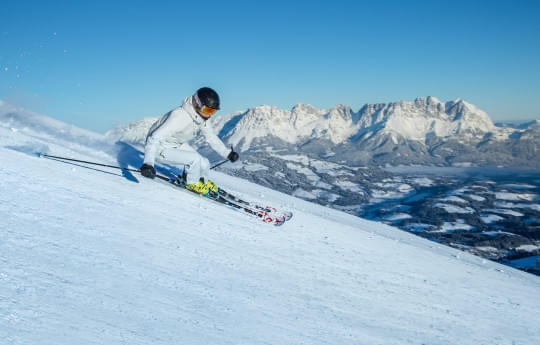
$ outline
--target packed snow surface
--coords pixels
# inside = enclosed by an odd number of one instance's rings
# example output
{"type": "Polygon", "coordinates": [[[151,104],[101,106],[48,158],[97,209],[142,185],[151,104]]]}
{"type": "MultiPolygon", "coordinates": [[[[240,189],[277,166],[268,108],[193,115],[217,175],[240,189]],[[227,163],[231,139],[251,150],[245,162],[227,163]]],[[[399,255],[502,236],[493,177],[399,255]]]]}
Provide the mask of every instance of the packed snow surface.
{"type": "Polygon", "coordinates": [[[171,186],[117,170],[63,163],[35,156],[35,151],[138,168],[143,154],[130,146],[110,144],[105,138],[19,109],[6,111],[5,104],[0,109],[0,338],[2,344],[386,344],[537,344],[540,334],[540,278],[428,241],[383,224],[368,221],[216,172],[212,176],[219,185],[240,195],[294,211],[294,218],[282,227],[274,227],[171,186]]]}

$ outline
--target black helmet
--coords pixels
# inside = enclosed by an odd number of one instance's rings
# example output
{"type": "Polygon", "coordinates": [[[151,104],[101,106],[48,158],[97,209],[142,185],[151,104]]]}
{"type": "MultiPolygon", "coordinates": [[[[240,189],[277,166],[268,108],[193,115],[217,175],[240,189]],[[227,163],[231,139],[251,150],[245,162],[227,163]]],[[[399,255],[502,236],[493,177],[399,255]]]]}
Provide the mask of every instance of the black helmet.
{"type": "Polygon", "coordinates": [[[200,105],[200,106],[204,105],[211,108],[216,109],[218,110],[220,106],[220,101],[219,96],[216,91],[208,87],[204,87],[197,90],[196,95],[201,104],[200,105]]]}

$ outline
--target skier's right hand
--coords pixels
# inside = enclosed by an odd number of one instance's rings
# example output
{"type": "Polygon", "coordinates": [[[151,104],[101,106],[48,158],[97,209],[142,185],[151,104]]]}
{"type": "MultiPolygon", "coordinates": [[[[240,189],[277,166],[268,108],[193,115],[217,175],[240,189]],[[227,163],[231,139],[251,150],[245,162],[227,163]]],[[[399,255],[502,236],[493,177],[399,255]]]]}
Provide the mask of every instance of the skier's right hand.
{"type": "Polygon", "coordinates": [[[141,174],[145,177],[153,179],[154,177],[155,179],[156,173],[155,168],[152,166],[147,164],[143,164],[140,169],[139,168],[141,174]]]}

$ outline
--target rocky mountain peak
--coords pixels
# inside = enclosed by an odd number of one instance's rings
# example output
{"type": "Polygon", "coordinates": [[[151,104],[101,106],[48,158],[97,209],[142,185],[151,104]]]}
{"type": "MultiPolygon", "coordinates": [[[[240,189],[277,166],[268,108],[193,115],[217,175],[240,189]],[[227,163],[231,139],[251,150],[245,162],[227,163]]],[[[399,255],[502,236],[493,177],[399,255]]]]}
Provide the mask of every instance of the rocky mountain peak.
{"type": "Polygon", "coordinates": [[[352,119],[353,112],[349,105],[339,104],[330,109],[327,115],[329,120],[333,119],[334,120],[339,119],[337,118],[342,119],[346,121],[351,121],[352,119]]]}
{"type": "Polygon", "coordinates": [[[491,132],[497,130],[487,113],[481,110],[472,104],[461,99],[457,99],[446,103],[446,113],[451,117],[451,121],[459,124],[459,129],[463,131],[472,132],[491,132]]]}
{"type": "Polygon", "coordinates": [[[303,103],[297,103],[290,111],[294,114],[314,114],[319,113],[322,111],[321,110],[309,104],[303,103]]]}
{"type": "Polygon", "coordinates": [[[444,112],[445,108],[445,104],[435,97],[431,96],[427,96],[429,97],[424,97],[415,99],[414,104],[418,109],[423,111],[427,114],[434,116],[440,116],[440,114],[444,112]]]}

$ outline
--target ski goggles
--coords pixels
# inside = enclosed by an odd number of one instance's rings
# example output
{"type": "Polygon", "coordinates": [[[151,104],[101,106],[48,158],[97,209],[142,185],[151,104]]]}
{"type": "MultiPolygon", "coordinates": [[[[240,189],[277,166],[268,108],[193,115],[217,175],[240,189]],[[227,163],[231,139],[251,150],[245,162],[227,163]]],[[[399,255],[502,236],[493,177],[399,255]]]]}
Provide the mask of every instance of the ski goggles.
{"type": "Polygon", "coordinates": [[[202,107],[200,107],[200,113],[204,115],[205,116],[210,116],[216,113],[217,111],[217,109],[209,107],[205,105],[202,105],[202,107]]]}

